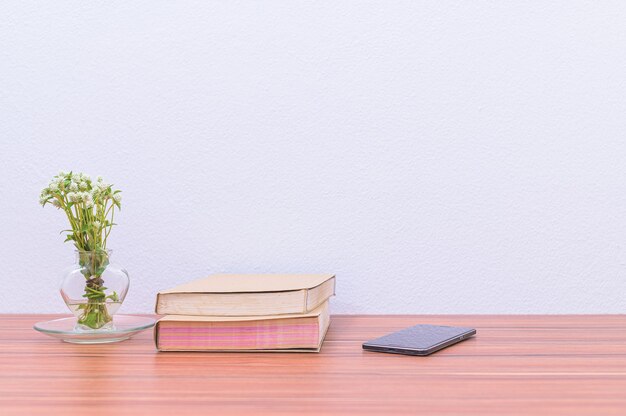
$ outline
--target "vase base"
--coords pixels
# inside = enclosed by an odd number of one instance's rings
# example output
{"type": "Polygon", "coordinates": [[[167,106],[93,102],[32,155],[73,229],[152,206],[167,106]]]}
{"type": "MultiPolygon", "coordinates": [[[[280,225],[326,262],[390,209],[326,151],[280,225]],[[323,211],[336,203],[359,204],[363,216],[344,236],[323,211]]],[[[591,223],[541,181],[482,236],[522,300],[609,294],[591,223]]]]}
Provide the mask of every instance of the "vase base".
{"type": "Polygon", "coordinates": [[[91,328],[85,325],[78,323],[76,323],[74,328],[74,332],[79,333],[90,333],[94,331],[115,331],[116,329],[115,325],[114,325],[113,321],[110,322],[97,329],[91,328]]]}

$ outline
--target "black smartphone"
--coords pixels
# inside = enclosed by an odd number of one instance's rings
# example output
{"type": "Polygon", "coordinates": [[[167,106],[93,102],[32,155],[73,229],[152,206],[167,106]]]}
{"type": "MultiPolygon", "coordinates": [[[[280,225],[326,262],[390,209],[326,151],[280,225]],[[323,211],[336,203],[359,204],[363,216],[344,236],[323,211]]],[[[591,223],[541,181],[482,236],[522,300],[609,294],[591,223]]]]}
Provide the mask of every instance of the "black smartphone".
{"type": "Polygon", "coordinates": [[[476,334],[476,330],[472,328],[428,325],[416,325],[391,334],[363,343],[362,348],[369,351],[423,356],[427,355],[469,338],[476,334]]]}

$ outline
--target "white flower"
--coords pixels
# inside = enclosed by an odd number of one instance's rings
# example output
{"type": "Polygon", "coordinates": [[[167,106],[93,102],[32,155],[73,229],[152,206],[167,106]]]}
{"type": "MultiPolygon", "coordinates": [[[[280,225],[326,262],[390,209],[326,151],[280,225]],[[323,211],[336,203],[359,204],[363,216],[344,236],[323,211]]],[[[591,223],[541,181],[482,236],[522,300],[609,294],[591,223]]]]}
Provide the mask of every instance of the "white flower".
{"type": "Polygon", "coordinates": [[[73,173],[71,177],[72,180],[76,182],[79,182],[81,178],[81,175],[78,173],[73,173]]]}
{"type": "Polygon", "coordinates": [[[78,191],[78,184],[75,182],[71,182],[69,188],[70,191],[74,192],[78,191]]]}
{"type": "Polygon", "coordinates": [[[91,193],[87,192],[82,192],[82,198],[85,203],[87,208],[92,208],[94,205],[94,201],[92,196],[91,193]]]}
{"type": "Polygon", "coordinates": [[[89,187],[88,186],[87,182],[80,182],[79,185],[78,185],[81,190],[85,190],[89,187]]]}
{"type": "Polygon", "coordinates": [[[90,176],[83,173],[82,175],[81,173],[82,180],[85,181],[89,181],[91,180],[90,176]]]}
{"type": "Polygon", "coordinates": [[[61,208],[61,206],[60,202],[56,199],[52,200],[52,205],[58,208],[61,208]]]}
{"type": "Polygon", "coordinates": [[[93,222],[93,224],[95,227],[95,228],[99,230],[101,226],[101,222],[97,220],[93,222]]]}
{"type": "Polygon", "coordinates": [[[97,178],[97,182],[103,182],[103,178],[102,176],[98,176],[97,178]]]}
{"type": "Polygon", "coordinates": [[[102,182],[97,182],[96,186],[99,190],[104,191],[108,189],[110,185],[106,183],[102,182]]]}
{"type": "Polygon", "coordinates": [[[120,193],[118,193],[113,195],[113,200],[114,198],[115,202],[120,203],[122,199],[122,197],[120,193]]]}
{"type": "Polygon", "coordinates": [[[77,193],[73,192],[69,192],[67,195],[67,198],[72,202],[80,202],[80,195],[77,193]]]}
{"type": "Polygon", "coordinates": [[[42,195],[39,199],[39,203],[43,206],[48,201],[48,197],[42,195]]]}
{"type": "Polygon", "coordinates": [[[58,190],[58,184],[54,182],[51,182],[49,185],[49,190],[53,192],[59,191],[58,190]]]}
{"type": "Polygon", "coordinates": [[[63,171],[59,171],[58,175],[56,176],[63,177],[67,174],[63,171]]]}

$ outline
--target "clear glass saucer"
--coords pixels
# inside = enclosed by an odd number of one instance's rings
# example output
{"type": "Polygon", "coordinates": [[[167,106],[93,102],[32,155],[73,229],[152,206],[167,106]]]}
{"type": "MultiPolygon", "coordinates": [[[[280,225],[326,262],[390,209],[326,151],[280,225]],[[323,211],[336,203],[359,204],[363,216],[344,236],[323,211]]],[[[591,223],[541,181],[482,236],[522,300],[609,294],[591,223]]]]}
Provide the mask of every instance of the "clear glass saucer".
{"type": "Polygon", "coordinates": [[[34,325],[34,329],[49,336],[60,339],[66,342],[80,344],[94,344],[120,342],[128,339],[132,336],[155,325],[155,319],[141,316],[123,315],[113,315],[113,327],[105,330],[81,330],[76,328],[77,318],[75,317],[62,318],[38,323],[34,325]]]}

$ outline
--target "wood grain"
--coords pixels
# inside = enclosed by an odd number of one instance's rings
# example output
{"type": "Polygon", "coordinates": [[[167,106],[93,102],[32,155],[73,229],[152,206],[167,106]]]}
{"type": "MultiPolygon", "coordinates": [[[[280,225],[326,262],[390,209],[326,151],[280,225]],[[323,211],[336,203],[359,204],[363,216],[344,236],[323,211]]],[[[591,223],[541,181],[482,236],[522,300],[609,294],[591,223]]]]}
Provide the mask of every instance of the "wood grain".
{"type": "Polygon", "coordinates": [[[560,414],[626,415],[626,315],[578,316],[334,316],[321,354],[252,353],[156,353],[149,331],[123,343],[104,345],[71,345],[42,335],[31,329],[34,322],[54,318],[49,315],[0,315],[0,415],[164,415],[337,414],[368,414],[515,415],[560,414]],[[426,358],[365,352],[361,348],[361,342],[418,323],[469,326],[478,328],[478,336],[426,358]]]}

